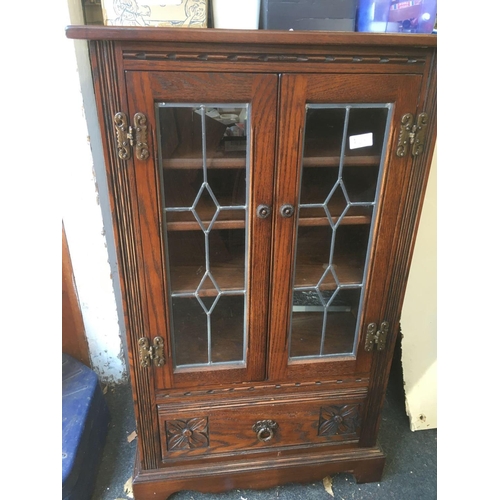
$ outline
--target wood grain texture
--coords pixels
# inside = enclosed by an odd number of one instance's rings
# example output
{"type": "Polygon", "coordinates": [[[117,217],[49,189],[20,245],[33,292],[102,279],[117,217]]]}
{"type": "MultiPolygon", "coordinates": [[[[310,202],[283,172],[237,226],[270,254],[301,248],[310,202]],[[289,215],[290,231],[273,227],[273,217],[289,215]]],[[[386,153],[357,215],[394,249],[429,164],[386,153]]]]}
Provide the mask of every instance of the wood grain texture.
{"type": "Polygon", "coordinates": [[[307,78],[302,75],[283,75],[281,79],[278,119],[281,127],[277,145],[277,171],[275,189],[275,203],[278,208],[273,215],[273,253],[271,302],[270,307],[273,312],[270,319],[269,331],[274,333],[270,336],[268,354],[268,379],[273,380],[287,380],[288,344],[287,340],[290,318],[289,309],[291,302],[293,271],[293,256],[296,243],[295,225],[297,214],[287,219],[281,216],[279,208],[285,204],[297,205],[301,164],[301,145],[303,140],[305,113],[304,105],[307,93],[307,78]]]}
{"type": "Polygon", "coordinates": [[[194,408],[187,406],[182,408],[163,405],[159,407],[159,416],[162,441],[163,461],[171,461],[181,457],[190,457],[215,454],[224,454],[241,450],[281,449],[292,446],[316,444],[320,445],[346,441],[355,443],[359,437],[360,409],[363,403],[363,396],[346,393],[341,397],[337,395],[318,397],[297,397],[282,401],[264,403],[259,400],[240,402],[227,402],[222,405],[206,407],[200,406],[194,408]],[[206,419],[208,445],[201,447],[186,447],[181,451],[173,450],[168,446],[169,438],[168,429],[174,421],[188,421],[193,418],[206,419]],[[357,423],[349,429],[338,425],[328,433],[320,431],[320,426],[325,424],[325,416],[328,412],[328,408],[340,408],[331,418],[339,420],[338,424],[350,421],[346,411],[341,410],[347,406],[357,415],[357,423]],[[265,442],[259,441],[257,434],[253,427],[255,423],[264,420],[276,421],[277,427],[272,438],[265,442]]]}
{"type": "MultiPolygon", "coordinates": [[[[181,368],[174,370],[172,361],[154,373],[157,389],[204,384],[257,380],[264,378],[266,340],[265,331],[268,294],[271,230],[271,219],[259,219],[256,215],[257,206],[263,204],[272,206],[276,117],[268,109],[275,109],[277,96],[277,75],[238,74],[231,78],[216,73],[200,74],[141,72],[127,73],[127,85],[130,110],[143,112],[150,117],[151,137],[155,138],[159,124],[155,124],[155,102],[184,103],[215,103],[221,100],[221,92],[230,97],[225,102],[247,103],[251,106],[249,147],[250,153],[248,216],[248,254],[240,257],[250,272],[246,286],[248,299],[248,344],[246,348],[246,366],[238,369],[215,365],[209,371],[201,367],[188,371],[181,368]]],[[[170,338],[171,312],[167,295],[169,286],[172,291],[195,291],[199,283],[199,276],[189,268],[172,268],[169,285],[166,269],[162,214],[162,201],[159,186],[159,172],[155,165],[155,155],[140,165],[137,161],[136,176],[139,204],[141,239],[150,243],[143,249],[145,294],[148,298],[147,307],[151,330],[166,337],[166,348],[170,359],[173,354],[170,338]]],[[[214,272],[220,280],[219,286],[225,290],[242,289],[244,276],[241,272],[242,266],[235,260],[234,265],[226,266],[227,274],[221,275],[214,265],[214,272]]],[[[202,292],[209,297],[210,289],[202,292]]]]}
{"type": "Polygon", "coordinates": [[[125,94],[121,77],[119,58],[115,57],[118,50],[112,42],[102,42],[91,43],[91,61],[97,102],[102,103],[97,108],[100,121],[112,215],[113,219],[123,306],[128,344],[129,362],[135,413],[137,422],[138,445],[142,466],[146,469],[153,469],[157,466],[159,454],[158,433],[150,403],[153,397],[152,382],[150,375],[151,370],[141,368],[138,361],[138,339],[145,336],[147,329],[146,319],[144,315],[145,305],[139,277],[140,256],[140,243],[137,239],[138,210],[133,201],[137,198],[133,195],[135,183],[133,172],[128,163],[119,159],[116,151],[113,118],[118,111],[128,110],[123,98],[125,94]]]}
{"type": "MultiPolygon", "coordinates": [[[[380,480],[385,458],[375,446],[405,286],[435,138],[436,120],[436,37],[429,35],[289,32],[69,27],[67,37],[92,39],[91,53],[118,255],[135,407],[139,438],[134,493],[137,499],[164,498],[181,489],[215,492],[238,488],[265,488],[291,481],[311,481],[336,472],[352,472],[359,482],[380,480]],[[166,264],[162,214],[161,171],[175,171],[178,179],[201,167],[182,155],[167,162],[157,158],[158,147],[154,102],[176,103],[251,103],[248,218],[249,252],[238,256],[248,269],[248,333],[247,366],[174,367],[170,334],[171,321],[168,288],[175,281],[166,264]],[[288,332],[297,230],[310,235],[313,248],[320,244],[312,235],[325,230],[328,219],[312,209],[298,225],[296,213],[288,219],[279,214],[282,204],[298,205],[306,103],[367,103],[391,103],[392,114],[380,188],[380,209],[376,212],[357,210],[343,220],[343,231],[363,231],[371,221],[374,226],[358,344],[354,354],[319,360],[288,357],[288,332]],[[148,119],[148,145],[151,155],[147,161],[122,161],[116,156],[112,118],[117,111],[145,113],[148,119]],[[429,113],[428,142],[423,156],[398,158],[395,151],[401,115],[423,111],[429,113]],[[166,365],[162,368],[138,368],[137,340],[144,335],[150,339],[160,334],[166,343],[166,365]],[[363,345],[367,323],[386,321],[391,325],[385,351],[364,352],[363,345]],[[278,420],[279,427],[269,444],[257,440],[253,424],[260,419],[278,420]],[[258,205],[270,205],[271,216],[262,220],[255,215],[258,205]]],[[[339,152],[324,154],[308,147],[305,165],[315,171],[338,169],[339,152]]],[[[359,256],[346,247],[345,261],[337,261],[338,273],[346,283],[360,283],[359,256]]],[[[209,165],[228,175],[244,166],[240,158],[214,158],[209,165]]],[[[177,216],[167,220],[174,238],[193,230],[193,221],[177,216]]],[[[318,255],[311,251],[298,263],[298,280],[306,280],[318,255]]],[[[221,228],[240,231],[245,219],[229,214],[218,222],[221,228]]],[[[371,152],[349,162],[367,170],[376,163],[371,152]]],[[[300,339],[308,339],[310,318],[297,316],[300,339]]],[[[346,316],[344,343],[352,342],[352,319],[346,316]]],[[[341,198],[331,205],[334,219],[346,203],[341,198]]],[[[226,287],[235,286],[234,269],[229,265],[226,287]]],[[[322,191],[321,181],[310,189],[312,198],[322,191]]],[[[221,341],[233,342],[229,330],[221,341]]],[[[181,276],[182,286],[196,287],[181,276]]],[[[205,207],[207,221],[214,208],[205,207]]],[[[205,295],[214,294],[210,288],[202,288],[205,295]]],[[[333,280],[320,286],[333,288],[333,280]]]]}
{"type": "Polygon", "coordinates": [[[78,296],[75,284],[71,259],[65,231],[63,224],[62,231],[62,352],[71,356],[90,367],[90,357],[83,319],[78,299],[78,296]]]}
{"type": "Polygon", "coordinates": [[[186,405],[195,405],[206,407],[226,401],[232,402],[235,398],[240,401],[254,402],[256,398],[262,401],[277,401],[300,395],[305,391],[318,397],[326,393],[342,396],[346,393],[364,393],[369,381],[367,374],[359,374],[355,377],[342,377],[335,379],[280,383],[258,382],[227,385],[216,385],[200,388],[181,389],[157,392],[156,401],[158,405],[167,403],[172,406],[178,405],[182,407],[186,405]]]}
{"type": "Polygon", "coordinates": [[[287,45],[265,43],[259,44],[230,43],[218,42],[213,36],[209,41],[202,43],[191,43],[182,44],[165,42],[157,43],[148,43],[124,42],[124,68],[132,70],[181,71],[248,72],[267,72],[271,71],[289,73],[299,72],[304,73],[331,73],[348,71],[352,73],[422,73],[428,61],[427,49],[404,46],[385,47],[381,53],[381,47],[369,46],[351,46],[330,44],[314,45],[301,44],[287,45]]]}
{"type": "Polygon", "coordinates": [[[239,489],[265,489],[290,482],[301,483],[319,480],[328,475],[344,472],[352,473],[358,483],[381,481],[386,456],[377,448],[341,450],[335,453],[330,450],[320,451],[315,450],[308,453],[263,458],[259,459],[253,458],[218,462],[201,468],[197,463],[180,467],[174,467],[155,472],[142,472],[136,463],[133,481],[134,498],[138,500],[164,500],[174,493],[183,490],[193,490],[205,493],[214,493],[239,489]]]}
{"type": "Polygon", "coordinates": [[[323,33],[275,31],[271,30],[237,30],[203,29],[198,30],[177,28],[133,27],[67,26],[66,31],[67,38],[93,40],[117,40],[124,41],[131,40],[145,42],[165,42],[188,43],[192,42],[229,44],[233,43],[246,44],[276,44],[284,47],[292,45],[305,45],[320,46],[324,45],[382,47],[437,47],[437,36],[422,35],[388,34],[336,32],[323,33]]]}
{"type": "Polygon", "coordinates": [[[392,266],[385,283],[385,289],[382,293],[383,301],[381,317],[390,322],[390,330],[385,351],[375,353],[376,361],[373,366],[371,377],[369,396],[369,403],[366,407],[365,424],[360,442],[365,447],[375,443],[380,423],[383,399],[387,386],[394,348],[396,342],[404,296],[417,232],[418,222],[422,208],[426,184],[428,179],[436,137],[437,121],[437,56],[435,55],[422,83],[422,97],[416,112],[426,112],[429,118],[425,154],[414,158],[407,172],[406,189],[403,190],[398,210],[398,228],[393,253],[390,259],[392,266]]]}
{"type": "MultiPolygon", "coordinates": [[[[394,108],[390,129],[389,152],[397,118],[404,109],[414,110],[422,77],[418,75],[283,75],[282,80],[279,122],[282,126],[278,148],[277,180],[275,198],[279,206],[287,202],[297,207],[299,196],[299,185],[301,162],[302,127],[306,103],[391,103],[394,108]]],[[[327,374],[350,374],[369,370],[373,356],[358,348],[355,357],[330,360],[326,358],[317,361],[312,371],[310,362],[288,361],[289,342],[288,338],[292,284],[290,280],[294,273],[295,217],[286,220],[275,213],[275,220],[272,292],[269,361],[269,372],[271,380],[295,379],[303,380],[310,376],[323,378],[327,374]]],[[[397,238],[393,204],[398,202],[400,198],[390,197],[381,202],[381,214],[374,220],[376,236],[369,251],[372,257],[366,284],[366,296],[361,314],[359,345],[363,345],[365,327],[369,322],[380,322],[380,292],[388,272],[389,262],[387,258],[394,238],[397,238]],[[378,220],[384,220],[385,224],[380,230],[378,220]],[[379,237],[380,231],[387,233],[387,237],[379,237]]],[[[395,194],[405,188],[399,182],[404,175],[406,161],[394,162],[394,155],[388,154],[382,180],[382,200],[387,182],[391,183],[390,192],[395,194]]]]}

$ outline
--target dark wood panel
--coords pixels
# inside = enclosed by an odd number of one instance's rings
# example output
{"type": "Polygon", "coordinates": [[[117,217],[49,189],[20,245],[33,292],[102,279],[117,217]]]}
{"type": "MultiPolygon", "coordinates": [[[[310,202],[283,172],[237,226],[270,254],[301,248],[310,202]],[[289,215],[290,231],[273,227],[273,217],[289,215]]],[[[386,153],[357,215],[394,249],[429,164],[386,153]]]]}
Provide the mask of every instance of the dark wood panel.
{"type": "Polygon", "coordinates": [[[312,400],[298,400],[293,402],[264,404],[258,400],[242,405],[234,404],[228,407],[187,409],[182,411],[172,411],[168,405],[159,408],[159,416],[162,435],[162,452],[163,460],[171,460],[180,457],[225,453],[240,450],[254,450],[313,444],[323,444],[346,441],[356,441],[361,427],[361,417],[363,400],[359,398],[340,398],[333,396],[312,400]],[[258,439],[258,433],[254,428],[256,422],[269,420],[277,424],[273,431],[263,430],[262,436],[270,439],[264,442],[258,439]]]}
{"type": "Polygon", "coordinates": [[[368,374],[359,373],[352,376],[324,379],[309,381],[274,383],[266,381],[227,385],[216,385],[184,389],[178,389],[158,391],[156,395],[156,401],[158,405],[167,404],[172,411],[189,406],[193,408],[198,407],[205,407],[218,406],[224,403],[231,404],[235,402],[240,404],[251,403],[258,399],[263,402],[285,402],[295,398],[320,398],[327,394],[334,394],[338,398],[358,396],[366,397],[367,387],[369,382],[368,374]]]}
{"type": "Polygon", "coordinates": [[[134,497],[138,500],[156,500],[160,497],[166,499],[176,492],[183,490],[193,490],[214,493],[239,489],[266,489],[289,482],[300,483],[316,481],[333,474],[343,472],[353,473],[357,483],[376,482],[381,480],[386,457],[379,448],[350,449],[335,451],[330,449],[320,450],[312,448],[299,454],[296,450],[289,456],[285,453],[257,459],[250,457],[231,458],[201,467],[196,462],[192,465],[184,464],[157,471],[142,471],[136,462],[133,481],[134,497]]]}
{"type": "Polygon", "coordinates": [[[156,468],[160,456],[159,447],[158,429],[151,406],[153,391],[151,370],[142,368],[139,363],[138,342],[150,330],[145,312],[147,297],[144,293],[139,270],[142,264],[142,258],[140,250],[139,212],[135,187],[136,182],[134,168],[128,168],[128,163],[119,158],[116,149],[116,137],[113,121],[115,113],[119,110],[127,111],[128,107],[125,99],[126,93],[118,47],[112,42],[91,43],[91,60],[96,100],[102,140],[104,147],[104,155],[117,252],[118,263],[128,347],[128,355],[133,398],[138,433],[141,437],[138,443],[138,450],[141,467],[147,470],[156,468]]]}
{"type": "Polygon", "coordinates": [[[62,231],[62,352],[68,354],[86,365],[90,367],[90,358],[88,346],[83,319],[80,307],[74,279],[72,264],[65,231],[63,224],[62,231]]]}
{"type": "MultiPolygon", "coordinates": [[[[436,139],[437,117],[437,55],[427,69],[426,78],[422,80],[424,98],[417,109],[417,114],[423,111],[428,114],[428,140],[423,154],[415,158],[411,169],[405,172],[405,189],[400,189],[401,198],[392,200],[388,205],[397,216],[397,236],[391,254],[385,256],[389,261],[391,267],[383,286],[378,292],[382,298],[380,318],[390,322],[390,330],[387,340],[387,347],[385,351],[377,352],[377,359],[372,368],[369,404],[366,409],[366,425],[362,434],[362,442],[368,447],[375,443],[380,424],[383,399],[387,386],[394,348],[399,330],[399,324],[409,270],[417,233],[417,227],[421,212],[436,139]]],[[[382,236],[389,239],[388,234],[382,236]]],[[[388,219],[389,214],[383,216],[388,219]]]]}

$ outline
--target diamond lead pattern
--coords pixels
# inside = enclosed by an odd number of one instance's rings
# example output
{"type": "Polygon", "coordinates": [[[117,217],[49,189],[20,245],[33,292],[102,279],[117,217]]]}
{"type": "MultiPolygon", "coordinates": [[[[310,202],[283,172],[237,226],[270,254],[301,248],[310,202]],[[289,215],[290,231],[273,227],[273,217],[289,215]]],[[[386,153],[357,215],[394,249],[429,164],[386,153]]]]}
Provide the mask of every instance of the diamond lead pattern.
{"type": "MultiPolygon", "coordinates": [[[[204,266],[200,265],[201,279],[193,292],[190,284],[186,291],[172,293],[172,297],[196,299],[206,317],[207,363],[194,362],[195,365],[217,363],[212,356],[212,327],[215,334],[219,336],[221,318],[224,314],[223,312],[227,306],[225,297],[232,295],[246,296],[245,285],[237,290],[231,287],[227,291],[228,281],[223,274],[216,274],[222,285],[222,290],[211,271],[220,272],[221,260],[217,255],[222,244],[226,245],[233,235],[230,233],[220,234],[226,229],[217,225],[219,215],[221,211],[247,210],[246,197],[243,203],[239,197],[238,202],[233,198],[229,202],[224,186],[232,182],[221,182],[221,173],[217,174],[217,170],[211,170],[209,175],[208,161],[214,147],[214,134],[221,134],[221,124],[228,125],[221,121],[224,109],[229,112],[226,108],[239,109],[238,117],[245,121],[248,110],[248,104],[240,104],[224,106],[218,104],[210,105],[177,105],[173,106],[165,104],[161,107],[174,108],[190,108],[196,119],[198,115],[201,119],[201,150],[203,179],[191,206],[187,204],[180,206],[165,206],[165,212],[173,212],[184,213],[184,218],[188,213],[192,214],[203,234],[204,252],[204,266]],[[217,264],[212,267],[212,258],[216,259],[217,264]],[[228,202],[222,206],[219,200],[228,202]],[[213,193],[217,191],[218,197],[213,193]]],[[[245,161],[245,178],[248,177],[248,166],[245,161]]],[[[226,249],[231,261],[233,249],[226,249]]],[[[197,251],[200,245],[198,239],[192,238],[196,241],[197,251]]],[[[209,168],[216,168],[212,161],[209,168]]],[[[247,235],[245,230],[245,247],[247,235]]],[[[245,128],[245,138],[248,133],[245,128]]],[[[203,313],[197,310],[202,317],[203,313]]],[[[192,229],[200,234],[198,230],[192,229]]]]}
{"type": "Polygon", "coordinates": [[[331,297],[331,290],[339,288],[340,284],[337,277],[332,265],[329,265],[322,277],[318,283],[317,288],[320,292],[319,294],[324,307],[326,307],[331,297]]]}
{"type": "Polygon", "coordinates": [[[192,211],[202,230],[207,231],[211,230],[216,220],[220,210],[220,206],[208,183],[204,182],[201,187],[195,200],[192,211]]]}
{"type": "Polygon", "coordinates": [[[195,293],[196,298],[207,315],[211,314],[215,306],[218,301],[221,294],[221,291],[213,277],[210,272],[207,271],[201,281],[195,293]],[[216,297],[213,296],[213,290],[216,290],[216,297]]]}
{"type": "MultiPolygon", "coordinates": [[[[325,270],[315,288],[323,308],[323,322],[321,338],[321,346],[319,356],[323,355],[326,325],[328,309],[339,292],[343,287],[339,280],[333,264],[335,247],[335,241],[337,229],[340,224],[347,213],[351,205],[342,177],[343,169],[343,159],[345,148],[347,127],[349,120],[349,107],[346,106],[344,118],[344,132],[342,137],[341,158],[337,177],[327,197],[321,205],[325,213],[330,226],[332,230],[331,238],[329,242],[330,247],[329,254],[329,261],[325,270]]],[[[306,208],[307,205],[301,205],[300,208],[306,208]]]]}

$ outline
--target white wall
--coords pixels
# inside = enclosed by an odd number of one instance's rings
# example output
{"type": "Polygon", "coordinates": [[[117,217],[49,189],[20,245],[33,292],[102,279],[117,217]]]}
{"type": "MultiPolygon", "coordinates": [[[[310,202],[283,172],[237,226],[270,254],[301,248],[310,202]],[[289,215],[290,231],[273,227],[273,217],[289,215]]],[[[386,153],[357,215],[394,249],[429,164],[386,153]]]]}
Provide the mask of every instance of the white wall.
{"type": "Polygon", "coordinates": [[[433,158],[412,261],[401,319],[402,341],[402,361],[406,398],[406,410],[410,420],[410,429],[415,430],[437,428],[437,231],[437,144],[433,158]]]}
{"type": "Polygon", "coordinates": [[[70,24],[84,24],[80,0],[69,0],[65,15],[61,14],[58,70],[52,77],[61,90],[60,98],[64,101],[66,111],[61,132],[66,151],[66,162],[62,174],[64,188],[63,193],[62,213],[88,342],[92,366],[104,383],[120,383],[127,379],[127,370],[124,352],[124,335],[121,318],[119,289],[117,285],[117,269],[102,151],[93,92],[87,45],[86,41],[75,41],[65,38],[64,27],[70,24]]]}

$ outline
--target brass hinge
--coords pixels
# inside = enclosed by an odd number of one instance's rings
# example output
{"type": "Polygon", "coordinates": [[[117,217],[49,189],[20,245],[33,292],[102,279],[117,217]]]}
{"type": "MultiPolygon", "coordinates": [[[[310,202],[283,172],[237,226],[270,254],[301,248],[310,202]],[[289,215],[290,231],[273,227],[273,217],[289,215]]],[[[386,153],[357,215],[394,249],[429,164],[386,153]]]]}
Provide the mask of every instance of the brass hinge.
{"type": "Polygon", "coordinates": [[[156,366],[159,367],[163,366],[165,364],[164,347],[164,340],[158,336],[153,339],[152,345],[150,345],[149,339],[145,337],[139,339],[139,355],[140,363],[141,367],[147,367],[151,366],[152,360],[156,366]]]}
{"type": "Polygon", "coordinates": [[[397,157],[404,157],[407,153],[410,145],[411,147],[411,155],[416,156],[422,154],[425,143],[425,137],[428,121],[428,116],[425,112],[418,115],[416,124],[413,122],[415,121],[414,117],[411,113],[407,113],[402,117],[400,131],[396,153],[397,157]]]}
{"type": "Polygon", "coordinates": [[[128,119],[125,113],[119,112],[114,116],[114,121],[117,143],[118,155],[121,160],[128,160],[131,156],[131,148],[135,147],[136,158],[140,160],[146,160],[149,156],[149,151],[147,143],[147,117],[142,113],[136,113],[134,116],[134,127],[128,125],[128,119]]]}
{"type": "Polygon", "coordinates": [[[389,329],[389,324],[387,321],[383,321],[380,326],[378,331],[376,323],[370,323],[367,328],[367,332],[365,342],[365,351],[372,351],[375,344],[377,345],[377,350],[380,351],[384,350],[386,343],[387,336],[389,329]]]}

